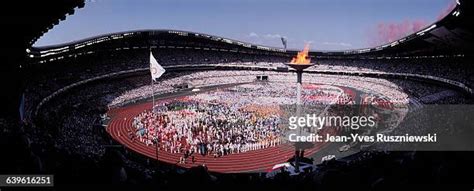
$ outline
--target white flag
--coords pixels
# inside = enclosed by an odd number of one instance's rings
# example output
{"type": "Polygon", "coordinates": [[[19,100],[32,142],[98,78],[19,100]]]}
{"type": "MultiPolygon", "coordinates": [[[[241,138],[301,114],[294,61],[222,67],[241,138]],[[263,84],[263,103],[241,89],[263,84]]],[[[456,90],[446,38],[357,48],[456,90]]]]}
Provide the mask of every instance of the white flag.
{"type": "Polygon", "coordinates": [[[150,51],[150,69],[152,80],[155,81],[157,79],[165,73],[165,69],[158,63],[150,51]]]}

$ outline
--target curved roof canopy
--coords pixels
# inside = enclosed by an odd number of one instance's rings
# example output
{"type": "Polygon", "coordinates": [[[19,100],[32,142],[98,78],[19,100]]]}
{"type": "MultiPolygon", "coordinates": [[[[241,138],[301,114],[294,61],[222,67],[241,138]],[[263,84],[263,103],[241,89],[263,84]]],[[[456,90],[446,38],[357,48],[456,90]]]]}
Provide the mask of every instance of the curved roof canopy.
{"type": "MultiPolygon", "coordinates": [[[[473,30],[472,22],[471,18],[473,14],[473,2],[466,0],[458,0],[455,8],[446,16],[442,19],[415,33],[409,35],[398,40],[379,46],[370,48],[341,51],[314,51],[309,54],[313,56],[324,56],[328,57],[337,56],[368,56],[372,57],[385,56],[395,57],[412,56],[449,55],[471,55],[474,49],[473,30]]],[[[131,46],[142,48],[151,48],[156,47],[163,43],[163,39],[170,41],[186,40],[191,44],[207,45],[211,48],[215,47],[220,48],[225,47],[231,49],[254,49],[252,50],[294,54],[295,50],[291,50],[287,51],[281,48],[271,47],[249,43],[212,35],[186,31],[170,30],[135,30],[101,35],[67,43],[55,45],[39,47],[33,47],[32,52],[30,57],[42,57],[59,56],[67,52],[74,52],[84,50],[111,48],[133,48],[131,46]]]]}

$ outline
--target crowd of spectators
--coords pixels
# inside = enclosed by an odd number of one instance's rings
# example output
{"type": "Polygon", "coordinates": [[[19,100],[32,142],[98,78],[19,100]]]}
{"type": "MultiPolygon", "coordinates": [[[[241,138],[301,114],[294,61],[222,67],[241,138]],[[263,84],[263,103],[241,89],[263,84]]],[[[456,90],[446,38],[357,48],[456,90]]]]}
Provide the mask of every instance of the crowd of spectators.
{"type": "MultiPolygon", "coordinates": [[[[153,85],[155,92],[175,91],[174,87],[178,84],[186,83],[190,85],[190,87],[197,88],[201,87],[237,83],[246,83],[255,81],[257,75],[264,75],[269,76],[268,82],[280,82],[293,85],[292,83],[296,80],[296,75],[292,73],[284,73],[265,71],[266,72],[256,71],[206,71],[204,72],[197,72],[186,75],[178,76],[175,78],[164,80],[153,85]]],[[[370,92],[387,98],[395,102],[402,104],[408,104],[409,96],[404,91],[403,84],[399,85],[398,84],[385,79],[354,76],[338,76],[318,74],[305,74],[304,83],[326,84],[354,88],[366,92],[370,92]]],[[[122,104],[130,100],[142,99],[151,96],[152,89],[150,84],[146,84],[142,86],[124,93],[112,101],[109,105],[111,107],[122,104]]],[[[277,94],[294,93],[294,91],[286,91],[284,92],[271,92],[277,94]]],[[[418,88],[427,89],[420,86],[418,88]]]]}
{"type": "MultiPolygon", "coordinates": [[[[46,63],[32,63],[25,90],[25,103],[27,115],[31,117],[31,112],[34,108],[42,99],[61,88],[65,86],[79,81],[106,74],[115,72],[148,67],[149,51],[140,49],[130,49],[110,52],[93,52],[90,54],[79,55],[72,57],[67,57],[46,63]]],[[[464,83],[470,88],[474,78],[472,69],[467,60],[462,57],[454,58],[421,58],[399,59],[322,59],[312,58],[315,65],[307,70],[318,70],[368,72],[375,71],[416,74],[420,74],[440,77],[453,80],[464,83]]],[[[249,54],[233,52],[225,52],[210,49],[206,50],[162,48],[152,50],[157,61],[164,66],[215,64],[236,65],[271,67],[285,67],[285,64],[292,58],[288,56],[276,56],[257,54],[249,54]]]]}
{"type": "Polygon", "coordinates": [[[474,71],[468,60],[469,59],[462,58],[422,58],[400,59],[342,59],[320,60],[315,61],[317,64],[309,70],[322,70],[345,71],[354,71],[358,72],[371,71],[376,71],[398,73],[405,73],[426,75],[440,77],[461,82],[471,87],[474,81],[474,71]]]}
{"type": "MultiPolygon", "coordinates": [[[[149,85],[149,76],[138,76],[106,83],[98,87],[92,86],[80,91],[80,96],[63,96],[47,105],[59,105],[52,109],[42,109],[38,126],[53,126],[58,128],[33,128],[31,133],[35,134],[29,138],[34,142],[42,144],[46,140],[55,140],[53,148],[61,148],[69,152],[76,151],[88,157],[100,156],[105,150],[92,140],[98,139],[93,127],[100,125],[100,117],[111,103],[119,104],[132,98],[139,100],[150,96],[149,85]],[[100,97],[100,103],[90,101],[100,97]],[[98,95],[91,94],[91,92],[102,92],[98,95]],[[45,137],[51,137],[51,139],[42,139],[45,137]]],[[[382,97],[404,104],[412,103],[418,97],[410,97],[410,91],[419,93],[415,95],[422,97],[436,95],[440,96],[439,100],[445,103],[461,103],[466,101],[458,95],[447,97],[442,92],[444,88],[437,86],[425,86],[403,80],[390,80],[375,78],[352,76],[340,76],[317,74],[305,74],[305,83],[328,84],[343,87],[350,87],[382,97]]],[[[187,82],[196,87],[229,83],[253,82],[256,75],[269,75],[269,82],[277,82],[289,85],[271,88],[272,94],[279,95],[294,96],[295,91],[289,91],[295,88],[293,82],[296,78],[295,74],[264,71],[207,71],[190,73],[183,75],[170,74],[154,85],[158,94],[165,91],[175,91],[174,85],[187,82]]],[[[287,104],[291,104],[294,99],[288,99],[287,104]]],[[[271,90],[262,88],[262,92],[271,90]]]]}
{"type": "MultiPolygon", "coordinates": [[[[8,138],[0,140],[2,146],[11,145],[4,152],[9,153],[16,153],[19,159],[8,164],[21,164],[21,169],[8,169],[1,172],[20,173],[29,172],[56,173],[59,182],[94,181],[103,183],[108,181],[126,183],[155,183],[161,186],[168,186],[180,180],[196,181],[196,174],[207,184],[219,186],[224,183],[237,182],[235,177],[211,174],[203,166],[177,173],[182,171],[174,167],[156,169],[146,160],[137,159],[127,150],[109,149],[115,143],[106,136],[100,115],[104,114],[108,106],[118,106],[130,100],[146,98],[150,95],[150,78],[148,75],[96,83],[61,95],[41,109],[40,115],[35,123],[28,124],[14,133],[6,132],[21,137],[19,142],[12,141],[8,138]],[[103,177],[112,177],[105,181],[103,177]]],[[[471,166],[469,161],[461,162],[469,157],[440,153],[425,154],[421,152],[399,153],[362,152],[359,156],[345,162],[330,161],[320,165],[318,171],[293,177],[285,174],[276,177],[276,180],[268,180],[257,174],[246,175],[240,179],[244,183],[260,185],[267,184],[276,186],[295,185],[289,183],[301,183],[302,187],[319,188],[335,184],[340,184],[340,180],[363,183],[364,188],[378,188],[394,182],[421,183],[453,183],[466,182],[465,177],[459,176],[444,178],[448,172],[463,171],[461,167],[471,166]],[[391,174],[375,170],[389,167],[391,174]],[[432,161],[430,155],[438,156],[439,161],[432,161]],[[414,168],[422,168],[412,174],[414,168]]],[[[129,50],[125,52],[85,55],[35,66],[25,89],[25,99],[26,111],[30,113],[43,98],[66,85],[108,73],[148,67],[148,51],[129,50]]],[[[444,87],[422,84],[405,80],[384,79],[354,76],[341,76],[317,74],[305,74],[305,83],[329,84],[344,87],[351,87],[383,97],[402,104],[417,103],[418,98],[429,97],[429,103],[465,103],[470,101],[458,94],[447,94],[444,87]]],[[[445,58],[439,59],[421,58],[416,59],[346,60],[314,60],[317,64],[310,70],[373,71],[415,73],[442,77],[459,81],[471,86],[473,77],[471,67],[460,58],[445,58]]],[[[272,67],[284,66],[288,57],[280,57],[197,50],[183,50],[178,51],[170,50],[156,51],[155,56],[162,65],[211,64],[236,64],[272,67]]],[[[288,73],[253,71],[208,71],[182,74],[175,76],[163,76],[162,81],[154,85],[156,94],[175,91],[175,84],[188,83],[194,87],[232,83],[252,82],[256,75],[269,75],[269,82],[294,82],[296,75],[288,73]]],[[[223,109],[211,107],[207,112],[223,109]]],[[[396,132],[404,132],[411,128],[402,128],[396,132]]],[[[0,126],[9,126],[4,124],[0,121],[0,126]]],[[[2,128],[4,132],[8,129],[2,128]]]]}

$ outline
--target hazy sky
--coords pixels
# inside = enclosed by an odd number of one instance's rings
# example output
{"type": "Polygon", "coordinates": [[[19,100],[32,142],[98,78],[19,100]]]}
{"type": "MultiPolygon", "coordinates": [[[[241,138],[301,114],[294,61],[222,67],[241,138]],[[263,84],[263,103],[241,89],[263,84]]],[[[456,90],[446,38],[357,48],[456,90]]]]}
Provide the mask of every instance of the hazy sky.
{"type": "Polygon", "coordinates": [[[289,48],[302,49],[305,42],[310,42],[312,50],[338,50],[364,48],[388,42],[431,24],[452,8],[455,3],[451,0],[87,0],[84,8],[76,10],[75,14],[66,18],[36,42],[35,46],[49,45],[67,42],[107,33],[140,29],[171,29],[191,31],[205,33],[258,44],[281,47],[280,36],[286,36],[289,48]]]}

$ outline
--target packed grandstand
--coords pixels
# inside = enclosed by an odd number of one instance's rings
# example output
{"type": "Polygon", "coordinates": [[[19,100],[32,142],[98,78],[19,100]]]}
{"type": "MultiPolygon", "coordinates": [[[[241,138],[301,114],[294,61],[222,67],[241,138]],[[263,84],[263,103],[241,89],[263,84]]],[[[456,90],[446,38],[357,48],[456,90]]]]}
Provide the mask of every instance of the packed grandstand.
{"type": "MultiPolygon", "coordinates": [[[[446,172],[455,169],[447,164],[455,161],[441,153],[436,153],[440,161],[425,160],[432,155],[416,152],[379,152],[361,151],[361,145],[314,145],[302,155],[317,167],[295,176],[282,173],[271,179],[262,175],[277,164],[289,161],[294,155],[294,149],[280,138],[284,133],[281,127],[286,109],[291,111],[293,103],[296,74],[286,65],[297,52],[271,47],[267,47],[206,34],[171,30],[144,30],[109,34],[64,44],[45,47],[32,47],[28,49],[28,79],[22,95],[21,140],[8,149],[25,151],[11,162],[22,164],[21,172],[55,172],[58,181],[74,183],[78,180],[93,183],[132,183],[155,184],[166,187],[174,184],[183,179],[193,183],[216,185],[233,182],[257,185],[268,184],[278,186],[293,182],[310,183],[309,188],[334,184],[341,180],[352,183],[360,182],[371,188],[397,181],[410,183],[443,181],[450,182],[465,181],[466,177],[458,176],[440,180],[446,172]],[[148,67],[150,50],[167,73],[151,85],[148,67]],[[367,166],[393,168],[393,174],[388,175],[367,166]],[[417,173],[407,173],[412,166],[421,166],[417,173]],[[331,155],[337,156],[337,160],[324,160],[331,155]],[[156,100],[151,105],[152,91],[156,100]],[[431,165],[419,165],[428,161],[431,165]]],[[[470,12],[472,8],[460,3],[448,16],[422,31],[386,45],[369,49],[340,52],[310,52],[314,65],[304,73],[303,104],[308,107],[331,104],[340,105],[374,105],[383,109],[396,107],[400,113],[383,129],[398,132],[424,131],[431,127],[423,126],[414,128],[403,119],[424,117],[413,113],[407,114],[406,110],[417,110],[427,105],[448,104],[472,104],[474,77],[472,62],[472,41],[467,45],[453,45],[446,51],[444,41],[461,32],[469,32],[456,15],[456,11],[470,12]],[[430,41],[437,36],[441,41],[430,41]]],[[[391,147],[391,145],[377,145],[377,147],[391,147]]],[[[328,112],[337,112],[335,108],[328,112]]]]}

